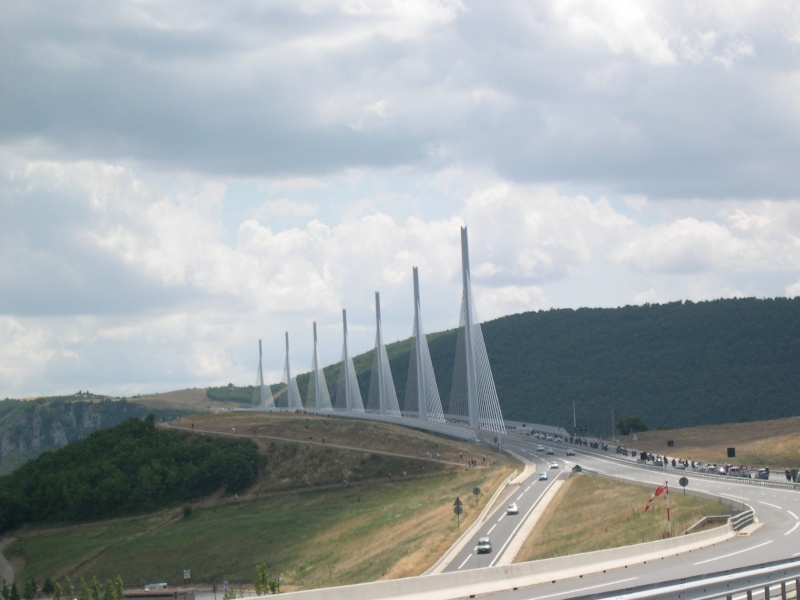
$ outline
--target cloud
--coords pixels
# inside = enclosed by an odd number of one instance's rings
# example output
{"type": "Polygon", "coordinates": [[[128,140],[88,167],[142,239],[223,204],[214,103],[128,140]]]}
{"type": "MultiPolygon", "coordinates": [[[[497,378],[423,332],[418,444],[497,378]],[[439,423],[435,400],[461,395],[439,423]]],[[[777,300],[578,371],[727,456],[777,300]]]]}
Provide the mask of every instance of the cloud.
{"type": "Polygon", "coordinates": [[[0,345],[5,347],[0,387],[14,393],[85,388],[150,391],[165,385],[252,380],[255,340],[263,337],[269,371],[280,377],[284,332],[291,332],[293,354],[309,359],[311,322],[318,321],[324,362],[339,360],[342,309],[347,308],[353,348],[368,350],[374,341],[374,291],[381,292],[385,338],[399,339],[411,333],[411,268],[419,265],[425,325],[428,332],[456,326],[461,295],[459,227],[469,226],[471,274],[482,318],[538,308],[794,293],[800,259],[800,117],[796,61],[798,9],[790,2],[694,3],[570,0],[556,4],[465,2],[450,0],[214,4],[208,1],[124,4],[98,11],[94,3],[78,0],[67,8],[51,3],[13,3],[0,16],[4,33],[0,109],[0,345]]]}
{"type": "Polygon", "coordinates": [[[785,198],[797,190],[797,118],[787,127],[793,75],[792,6],[755,2],[732,9],[719,1],[706,6],[573,0],[549,7],[515,3],[502,10],[488,3],[420,1],[408,3],[273,3],[222,8],[207,2],[117,7],[99,17],[91,3],[78,2],[67,12],[38,5],[13,5],[4,14],[8,67],[0,76],[8,93],[0,101],[0,144],[38,143],[50,159],[132,161],[160,171],[189,171],[225,176],[304,178],[339,173],[352,168],[382,169],[412,166],[434,171],[455,160],[494,169],[514,182],[548,184],[570,179],[648,198],[769,195],[785,198]]]}

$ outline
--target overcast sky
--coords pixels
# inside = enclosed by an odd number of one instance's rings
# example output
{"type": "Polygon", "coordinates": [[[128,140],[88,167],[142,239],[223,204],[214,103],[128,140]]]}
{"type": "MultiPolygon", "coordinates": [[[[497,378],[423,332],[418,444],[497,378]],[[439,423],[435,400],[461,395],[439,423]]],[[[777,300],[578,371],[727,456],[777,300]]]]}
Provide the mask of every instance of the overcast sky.
{"type": "Polygon", "coordinates": [[[461,301],[460,226],[468,225],[474,296],[481,321],[524,311],[726,298],[800,295],[800,4],[793,0],[690,1],[586,0],[484,2],[443,0],[125,1],[6,0],[0,17],[0,398],[77,392],[125,395],[255,381],[260,338],[268,380],[282,379],[285,331],[290,333],[292,371],[301,373],[312,364],[312,322],[317,321],[322,363],[338,362],[342,348],[341,310],[347,309],[352,354],[374,347],[374,291],[379,291],[386,342],[410,337],[413,323],[412,266],[420,268],[423,323],[428,333],[457,326],[461,301]]]}

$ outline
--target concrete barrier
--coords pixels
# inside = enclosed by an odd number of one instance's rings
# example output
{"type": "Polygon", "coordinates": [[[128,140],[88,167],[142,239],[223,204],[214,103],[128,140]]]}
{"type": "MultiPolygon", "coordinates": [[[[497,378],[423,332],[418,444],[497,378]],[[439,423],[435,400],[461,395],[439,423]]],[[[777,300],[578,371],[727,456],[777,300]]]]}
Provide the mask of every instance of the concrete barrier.
{"type": "Polygon", "coordinates": [[[516,564],[425,576],[281,594],[293,600],[378,600],[388,598],[407,600],[421,599],[432,600],[447,600],[524,587],[642,563],[720,543],[736,535],[729,523],[721,527],[696,533],[631,546],[516,564]]]}

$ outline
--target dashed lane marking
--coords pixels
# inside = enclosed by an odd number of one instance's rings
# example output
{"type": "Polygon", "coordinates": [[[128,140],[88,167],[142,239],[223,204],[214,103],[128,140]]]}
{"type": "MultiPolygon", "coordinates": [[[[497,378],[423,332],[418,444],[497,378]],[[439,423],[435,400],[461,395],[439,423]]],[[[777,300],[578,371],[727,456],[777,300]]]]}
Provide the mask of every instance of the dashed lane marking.
{"type": "Polygon", "coordinates": [[[770,540],[765,542],[758,545],[754,546],[735,552],[725,555],[716,557],[695,563],[694,564],[695,566],[705,564],[711,562],[728,558],[732,556],[751,551],[769,544],[773,542],[770,540]]]}

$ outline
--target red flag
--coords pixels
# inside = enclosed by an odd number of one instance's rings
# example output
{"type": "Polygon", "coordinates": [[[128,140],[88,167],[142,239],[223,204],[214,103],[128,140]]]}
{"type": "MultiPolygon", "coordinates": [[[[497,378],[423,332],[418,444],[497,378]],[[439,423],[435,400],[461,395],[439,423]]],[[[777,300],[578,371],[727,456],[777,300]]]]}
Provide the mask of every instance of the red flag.
{"type": "Polygon", "coordinates": [[[645,508],[646,513],[649,509],[654,498],[660,495],[665,492],[665,487],[661,486],[659,486],[651,496],[645,508]]]}

